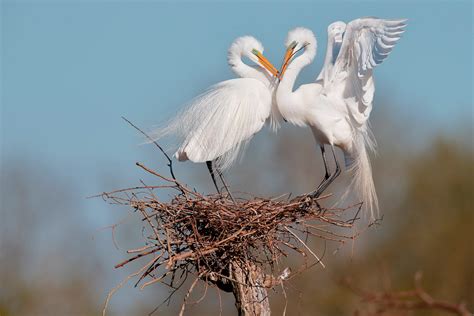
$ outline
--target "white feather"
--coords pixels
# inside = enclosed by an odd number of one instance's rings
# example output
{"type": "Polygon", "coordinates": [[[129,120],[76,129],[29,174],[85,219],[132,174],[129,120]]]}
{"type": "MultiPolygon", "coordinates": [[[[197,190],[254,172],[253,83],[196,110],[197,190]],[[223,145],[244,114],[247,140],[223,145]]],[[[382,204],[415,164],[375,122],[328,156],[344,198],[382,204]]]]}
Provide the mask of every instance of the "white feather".
{"type": "MultiPolygon", "coordinates": [[[[373,219],[378,210],[378,202],[373,179],[368,150],[375,151],[376,144],[368,122],[371,110],[375,88],[372,72],[390,53],[405,27],[404,20],[384,20],[373,18],[356,19],[346,26],[343,22],[333,23],[328,29],[328,50],[323,68],[315,83],[303,85],[293,92],[293,86],[301,69],[310,64],[316,54],[315,50],[307,49],[290,63],[277,89],[276,100],[280,111],[285,118],[294,124],[302,126],[308,125],[312,130],[317,143],[340,147],[344,153],[346,166],[352,173],[352,181],[342,199],[354,192],[365,204],[365,208],[373,219]],[[342,33],[344,33],[341,47],[334,50],[334,39],[342,33]]],[[[314,42],[313,46],[316,47],[316,41],[311,31],[294,33],[297,29],[289,32],[288,44],[295,40],[299,42],[314,42]]]]}
{"type": "Polygon", "coordinates": [[[175,155],[180,160],[190,160],[194,162],[203,162],[215,160],[220,168],[224,169],[230,166],[235,160],[247,141],[262,128],[270,114],[272,97],[267,87],[258,80],[249,78],[240,78],[222,82],[213,86],[207,91],[195,99],[186,110],[179,114],[167,128],[167,132],[173,132],[179,136],[181,144],[175,155]]]}
{"type": "Polygon", "coordinates": [[[381,64],[387,57],[404,31],[406,20],[386,20],[374,18],[363,18],[354,20],[348,24],[344,34],[342,46],[334,66],[332,74],[330,75],[333,87],[344,88],[344,97],[354,123],[356,128],[363,127],[370,116],[375,88],[372,71],[376,66],[381,64]]]}
{"type": "Polygon", "coordinates": [[[213,86],[196,98],[182,111],[164,127],[152,132],[152,138],[156,140],[168,135],[178,136],[179,147],[174,156],[181,161],[190,160],[196,163],[210,161],[215,161],[220,169],[225,169],[231,166],[253,135],[259,131],[268,119],[274,131],[279,127],[280,115],[273,101],[274,84],[271,76],[267,70],[260,66],[250,67],[241,60],[243,55],[258,64],[258,60],[252,52],[253,48],[263,53],[263,47],[260,42],[250,36],[244,36],[235,40],[229,49],[228,56],[228,62],[232,70],[241,78],[224,81],[213,86]]]}

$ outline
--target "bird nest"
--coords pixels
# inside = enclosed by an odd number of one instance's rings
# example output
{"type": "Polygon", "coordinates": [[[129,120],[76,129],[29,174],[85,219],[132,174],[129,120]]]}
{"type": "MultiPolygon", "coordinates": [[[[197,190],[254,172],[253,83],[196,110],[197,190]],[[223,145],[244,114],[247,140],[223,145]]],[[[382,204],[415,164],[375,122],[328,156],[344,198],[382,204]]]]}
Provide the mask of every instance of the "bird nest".
{"type": "MultiPolygon", "coordinates": [[[[138,213],[145,225],[144,242],[143,247],[128,250],[129,258],[114,267],[120,268],[133,261],[142,260],[141,269],[129,276],[124,282],[136,277],[135,285],[144,288],[152,284],[163,283],[177,291],[191,274],[195,280],[188,289],[187,298],[199,280],[225,291],[235,291],[235,281],[242,285],[270,288],[292,278],[307,269],[318,264],[324,267],[322,260],[323,255],[319,255],[307,244],[310,236],[342,245],[356,238],[357,234],[346,234],[344,230],[352,228],[360,210],[360,204],[347,208],[324,208],[319,205],[325,197],[315,199],[308,195],[299,196],[291,199],[287,196],[275,198],[264,198],[241,194],[235,201],[222,194],[206,195],[199,193],[178,181],[174,174],[171,160],[156,142],[155,144],[168,159],[168,165],[171,176],[166,177],[140,163],[136,165],[151,175],[156,176],[160,183],[152,186],[143,184],[139,186],[100,194],[105,200],[115,204],[126,205],[138,213]],[[247,277],[236,281],[232,271],[238,269],[245,272],[257,272],[260,276],[258,282],[252,281],[247,277]],[[303,260],[299,262],[296,268],[281,265],[291,253],[299,255],[303,260]],[[165,200],[158,198],[159,190],[174,190],[171,199],[165,200]]],[[[107,302],[115,291],[124,284],[122,283],[109,294],[107,302]]]]}

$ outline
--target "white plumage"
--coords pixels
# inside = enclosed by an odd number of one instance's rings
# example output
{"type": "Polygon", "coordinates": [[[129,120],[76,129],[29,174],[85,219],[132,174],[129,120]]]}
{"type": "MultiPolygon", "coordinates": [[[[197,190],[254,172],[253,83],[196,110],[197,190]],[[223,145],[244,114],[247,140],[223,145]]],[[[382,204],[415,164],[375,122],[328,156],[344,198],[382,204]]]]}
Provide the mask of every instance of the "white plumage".
{"type": "Polygon", "coordinates": [[[244,144],[257,132],[262,128],[270,114],[272,98],[270,91],[261,81],[251,78],[240,78],[222,82],[213,86],[206,92],[195,100],[190,107],[179,119],[184,140],[175,154],[179,161],[188,160],[195,162],[202,162],[211,161],[218,158],[218,165],[224,169],[232,164],[244,144]]]}
{"type": "Polygon", "coordinates": [[[363,18],[352,21],[348,24],[344,35],[344,39],[340,51],[329,79],[333,87],[340,85],[344,86],[345,91],[344,95],[350,111],[357,125],[363,126],[369,117],[371,111],[375,87],[372,74],[372,70],[386,59],[401,36],[404,30],[406,20],[386,20],[371,18],[363,18]]]}
{"type": "Polygon", "coordinates": [[[154,139],[159,139],[165,135],[172,134],[178,136],[180,145],[175,154],[179,161],[188,160],[195,162],[202,162],[215,161],[220,169],[228,168],[235,160],[245,145],[263,126],[268,118],[272,116],[272,125],[275,129],[278,125],[278,113],[272,101],[273,97],[274,81],[271,71],[276,75],[276,68],[267,67],[269,62],[261,54],[263,47],[261,43],[251,36],[244,36],[235,40],[229,48],[228,57],[228,62],[233,71],[242,78],[233,79],[221,82],[213,86],[196,98],[165,127],[157,130],[152,133],[154,139]],[[243,55],[257,64],[253,67],[245,64],[242,60],[243,55]]]}
{"type": "Polygon", "coordinates": [[[326,177],[313,194],[318,197],[339,174],[340,170],[334,151],[334,146],[340,147],[344,151],[346,166],[353,170],[353,179],[346,193],[354,192],[365,203],[365,207],[373,218],[378,209],[378,204],[367,148],[376,150],[368,122],[375,89],[372,70],[386,58],[403,32],[405,20],[385,20],[374,18],[364,18],[355,20],[346,25],[344,22],[335,22],[328,27],[328,45],[323,68],[315,83],[306,84],[293,91],[294,84],[300,70],[312,62],[316,54],[317,42],[313,33],[309,29],[297,28],[289,32],[286,43],[288,56],[282,74],[282,78],[276,92],[276,100],[279,110],[284,118],[293,124],[310,127],[321,149],[326,170],[326,177]],[[336,171],[330,176],[325,155],[324,143],[330,145],[336,164],[336,171]],[[303,53],[291,60],[293,54],[288,54],[303,49],[303,53]]]}

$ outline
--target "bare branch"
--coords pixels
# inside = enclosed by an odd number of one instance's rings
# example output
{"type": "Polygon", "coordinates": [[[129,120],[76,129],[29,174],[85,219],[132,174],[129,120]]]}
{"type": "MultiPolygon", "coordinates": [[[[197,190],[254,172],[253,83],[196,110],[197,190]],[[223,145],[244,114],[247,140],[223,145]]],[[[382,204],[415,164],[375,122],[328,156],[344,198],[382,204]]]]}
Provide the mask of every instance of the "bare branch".
{"type": "Polygon", "coordinates": [[[414,279],[414,290],[396,291],[387,290],[379,292],[373,292],[365,290],[355,285],[351,278],[347,278],[342,282],[365,302],[376,307],[379,315],[381,315],[385,312],[396,310],[415,310],[422,309],[442,311],[461,316],[466,316],[473,315],[473,313],[469,311],[464,303],[457,304],[435,299],[423,289],[421,284],[422,274],[421,272],[416,272],[414,279]]]}
{"type": "MultiPolygon", "coordinates": [[[[169,168],[170,173],[173,179],[176,181],[176,178],[174,173],[172,161],[170,157],[158,143],[146,133],[135,125],[130,121],[124,117],[122,115],[122,119],[124,120],[133,127],[141,133],[148,139],[158,148],[168,161],[167,165],[169,168]]],[[[181,190],[181,188],[180,184],[176,182],[176,184],[181,190]]]]}

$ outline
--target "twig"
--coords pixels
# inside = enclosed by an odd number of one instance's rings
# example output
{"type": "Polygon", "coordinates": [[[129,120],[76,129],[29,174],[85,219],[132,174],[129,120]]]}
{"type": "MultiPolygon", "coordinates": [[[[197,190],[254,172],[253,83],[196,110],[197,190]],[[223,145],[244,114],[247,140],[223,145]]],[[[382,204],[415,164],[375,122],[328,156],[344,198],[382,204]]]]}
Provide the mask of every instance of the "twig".
{"type": "MultiPolygon", "coordinates": [[[[130,121],[126,118],[122,116],[123,121],[124,120],[133,127],[141,133],[147,138],[160,150],[167,160],[168,161],[167,165],[169,168],[170,173],[173,179],[176,180],[176,178],[173,169],[172,161],[170,157],[158,143],[146,133],[135,125],[130,121]]],[[[182,190],[181,185],[177,182],[176,181],[176,185],[182,190]]],[[[184,194],[184,190],[182,193],[184,194]]]]}
{"type": "Polygon", "coordinates": [[[194,288],[202,276],[203,274],[204,276],[205,272],[202,272],[193,282],[187,292],[183,300],[183,301],[179,315],[179,316],[183,316],[184,314],[186,303],[194,288]]]}
{"type": "Polygon", "coordinates": [[[129,275],[124,279],[115,287],[108,293],[102,312],[102,315],[105,316],[108,305],[111,298],[115,293],[118,289],[122,288],[124,284],[125,284],[132,278],[138,275],[150,265],[153,261],[153,260],[146,264],[136,272],[129,275]]]}
{"type": "Polygon", "coordinates": [[[289,232],[299,241],[316,259],[318,263],[320,263],[323,268],[325,268],[325,266],[321,259],[305,244],[303,240],[302,240],[293,232],[287,227],[285,225],[285,229],[289,232]]]}

